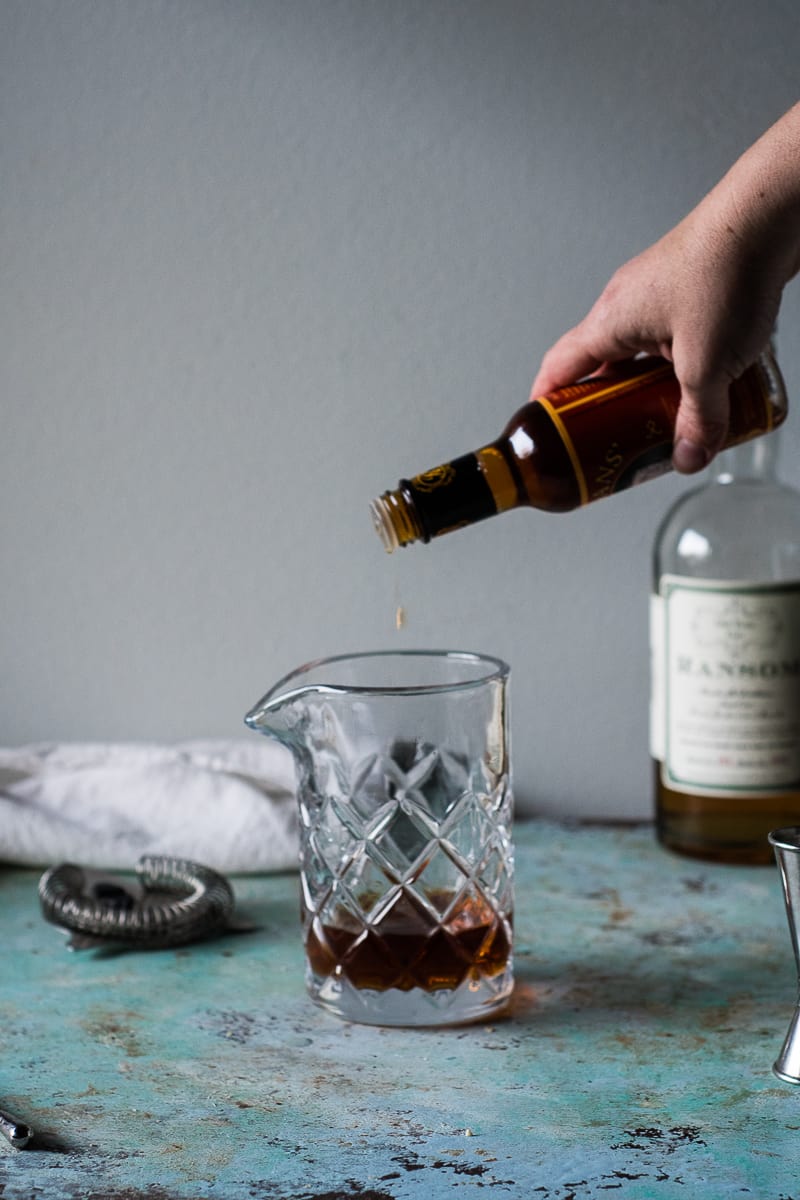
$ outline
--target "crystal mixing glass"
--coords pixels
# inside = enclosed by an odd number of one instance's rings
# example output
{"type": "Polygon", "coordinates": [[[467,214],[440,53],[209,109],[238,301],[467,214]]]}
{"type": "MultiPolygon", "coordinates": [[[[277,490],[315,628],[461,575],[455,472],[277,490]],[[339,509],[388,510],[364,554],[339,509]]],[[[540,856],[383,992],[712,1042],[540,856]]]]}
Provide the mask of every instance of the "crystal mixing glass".
{"type": "Polygon", "coordinates": [[[280,681],[246,717],[248,726],[289,746],[298,768],[301,845],[301,886],[307,986],[314,1001],[345,1019],[372,1024],[416,1026],[461,1023],[487,1017],[505,1007],[512,990],[513,853],[511,839],[512,802],[507,733],[507,666],[497,659],[460,652],[405,651],[337,657],[309,664],[280,681]]]}

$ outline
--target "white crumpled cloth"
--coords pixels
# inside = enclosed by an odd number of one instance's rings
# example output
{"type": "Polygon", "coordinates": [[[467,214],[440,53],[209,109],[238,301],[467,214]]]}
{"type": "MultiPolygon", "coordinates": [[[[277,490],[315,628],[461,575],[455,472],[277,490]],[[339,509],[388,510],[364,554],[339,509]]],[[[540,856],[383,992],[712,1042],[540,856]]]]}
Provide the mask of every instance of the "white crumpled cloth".
{"type": "Polygon", "coordinates": [[[296,869],[298,852],[294,766],[290,753],[276,742],[254,738],[225,741],[192,741],[170,745],[133,743],[111,744],[40,744],[0,750],[0,861],[40,867],[66,861],[102,869],[133,869],[142,854],[165,854],[190,859],[230,874],[296,869]]]}

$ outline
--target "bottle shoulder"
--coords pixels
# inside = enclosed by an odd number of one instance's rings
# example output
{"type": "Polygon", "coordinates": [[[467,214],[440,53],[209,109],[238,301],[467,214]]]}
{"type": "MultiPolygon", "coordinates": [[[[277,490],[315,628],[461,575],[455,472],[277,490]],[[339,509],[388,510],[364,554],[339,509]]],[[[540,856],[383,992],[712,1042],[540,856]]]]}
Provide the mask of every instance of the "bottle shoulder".
{"type": "Polygon", "coordinates": [[[766,510],[773,511],[800,512],[800,491],[780,481],[779,480],[734,480],[727,482],[709,481],[683,494],[667,510],[661,522],[661,528],[684,522],[695,522],[699,520],[715,520],[718,514],[735,511],[740,518],[766,510]]]}
{"type": "Polygon", "coordinates": [[[654,546],[654,568],[656,576],[672,573],[717,579],[783,580],[800,578],[800,492],[779,481],[752,481],[711,482],[684,495],[668,510],[657,531],[654,546]]]}

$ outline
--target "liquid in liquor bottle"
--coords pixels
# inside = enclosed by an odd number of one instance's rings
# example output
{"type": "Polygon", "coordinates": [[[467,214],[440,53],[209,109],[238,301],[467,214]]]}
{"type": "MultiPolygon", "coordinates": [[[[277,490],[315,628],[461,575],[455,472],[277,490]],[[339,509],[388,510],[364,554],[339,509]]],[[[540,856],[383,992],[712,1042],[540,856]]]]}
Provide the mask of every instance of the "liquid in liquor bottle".
{"type": "Polygon", "coordinates": [[[710,467],[710,481],[676,501],[662,523],[655,542],[651,630],[652,667],[651,746],[654,760],[657,833],[662,843],[676,852],[711,860],[746,863],[770,863],[774,855],[766,839],[770,829],[800,823],[800,494],[777,481],[775,471],[779,435],[775,434],[722,453],[710,467]]]}
{"type": "MultiPolygon", "coordinates": [[[[527,403],[513,416],[500,437],[484,447],[408,479],[372,502],[373,522],[387,550],[435,537],[504,511],[525,506],[550,512],[565,512],[660,475],[670,469],[674,427],[680,389],[670,364],[655,357],[622,363],[609,372],[557,390],[527,403]]],[[[780,425],[786,416],[786,395],[781,376],[771,352],[767,352],[731,386],[731,415],[726,446],[734,446],[780,425]]]]}

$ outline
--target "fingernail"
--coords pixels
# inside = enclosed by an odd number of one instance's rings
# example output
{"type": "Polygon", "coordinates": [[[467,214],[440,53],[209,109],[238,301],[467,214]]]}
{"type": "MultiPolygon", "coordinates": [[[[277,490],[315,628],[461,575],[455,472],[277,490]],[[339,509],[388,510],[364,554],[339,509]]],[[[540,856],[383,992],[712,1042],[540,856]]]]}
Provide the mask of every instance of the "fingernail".
{"type": "Polygon", "coordinates": [[[691,474],[700,471],[708,465],[711,456],[704,447],[682,437],[674,446],[672,460],[674,468],[681,473],[691,474]]]}

